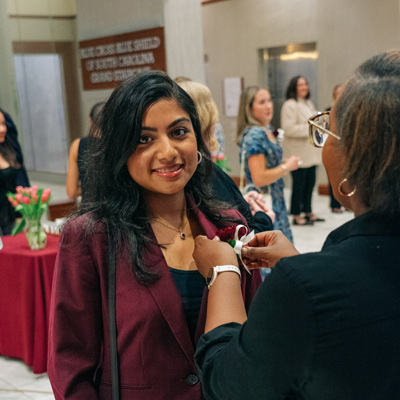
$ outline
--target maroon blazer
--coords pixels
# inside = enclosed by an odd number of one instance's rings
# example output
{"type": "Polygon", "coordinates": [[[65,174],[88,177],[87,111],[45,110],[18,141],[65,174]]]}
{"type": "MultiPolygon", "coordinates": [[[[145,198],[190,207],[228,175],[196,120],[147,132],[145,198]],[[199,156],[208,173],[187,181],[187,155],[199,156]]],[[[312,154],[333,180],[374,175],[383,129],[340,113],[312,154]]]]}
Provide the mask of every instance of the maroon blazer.
{"type": "MultiPolygon", "coordinates": [[[[70,221],[63,230],[55,270],[50,314],[48,372],[56,399],[111,399],[111,375],[107,293],[108,243],[105,227],[100,224],[90,241],[78,240],[84,215],[70,221]]],[[[194,349],[182,309],[182,302],[162,253],[158,246],[148,250],[146,255],[160,274],[160,279],[153,285],[141,285],[135,280],[125,256],[117,262],[116,293],[117,344],[118,348],[121,399],[150,400],[166,399],[183,400],[204,399],[194,362],[194,349]]],[[[257,271],[250,275],[242,272],[242,290],[247,309],[262,278],[257,271]]],[[[196,343],[204,331],[208,290],[205,288],[195,339],[196,343]]],[[[202,212],[198,210],[198,219],[208,237],[213,238],[218,227],[208,221],[202,212]]],[[[236,217],[243,218],[238,212],[232,211],[236,217]]]]}

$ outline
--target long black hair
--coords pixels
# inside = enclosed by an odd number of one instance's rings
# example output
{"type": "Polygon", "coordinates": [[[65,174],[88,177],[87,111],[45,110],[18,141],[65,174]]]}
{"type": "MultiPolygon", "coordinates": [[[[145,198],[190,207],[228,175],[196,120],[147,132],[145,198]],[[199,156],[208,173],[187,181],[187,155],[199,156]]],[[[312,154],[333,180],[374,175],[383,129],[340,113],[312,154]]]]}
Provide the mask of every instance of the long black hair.
{"type": "Polygon", "coordinates": [[[125,81],[113,92],[101,111],[97,122],[100,134],[91,147],[86,163],[87,179],[87,192],[78,214],[88,213],[85,234],[92,234],[97,222],[101,221],[106,224],[109,233],[114,239],[118,254],[124,249],[129,249],[133,272],[137,280],[142,283],[152,283],[158,279],[158,275],[144,259],[143,252],[150,245],[159,245],[152,240],[150,220],[147,215],[141,188],[132,178],[127,167],[127,161],[137,148],[142,128],[142,119],[148,107],[161,99],[175,99],[179,105],[190,117],[197,141],[198,149],[203,157],[194,174],[185,187],[185,191],[194,201],[211,221],[223,224],[226,219],[222,217],[220,211],[224,206],[213,200],[211,190],[206,181],[211,173],[212,163],[210,154],[202,138],[200,125],[195,105],[190,96],[164,73],[160,71],[152,71],[142,73],[125,81]]]}
{"type": "MultiPolygon", "coordinates": [[[[6,133],[5,139],[3,143],[0,143],[0,153],[5,160],[9,163],[12,168],[18,169],[22,166],[18,163],[17,159],[17,155],[9,139],[7,134],[6,133]]],[[[7,123],[7,120],[8,114],[0,108],[0,113],[2,113],[6,123],[7,123]]]]}

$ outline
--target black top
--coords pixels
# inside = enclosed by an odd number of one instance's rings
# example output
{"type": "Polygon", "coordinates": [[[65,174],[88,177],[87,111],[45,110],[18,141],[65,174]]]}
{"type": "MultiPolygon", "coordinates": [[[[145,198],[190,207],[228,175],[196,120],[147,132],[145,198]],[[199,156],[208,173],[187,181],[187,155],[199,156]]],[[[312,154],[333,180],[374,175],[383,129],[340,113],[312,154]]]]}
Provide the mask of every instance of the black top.
{"type": "Polygon", "coordinates": [[[16,181],[16,186],[30,187],[29,179],[25,168],[23,164],[23,156],[22,151],[20,145],[18,141],[18,133],[15,125],[9,114],[3,111],[2,112],[5,119],[7,130],[7,136],[10,143],[12,147],[16,153],[16,158],[17,162],[21,165],[21,168],[17,170],[16,181]]]}
{"type": "Polygon", "coordinates": [[[205,281],[204,279],[198,270],[181,270],[170,267],[171,274],[182,300],[184,314],[189,330],[189,332],[193,342],[199,316],[202,299],[205,286],[205,281]]]}
{"type": "Polygon", "coordinates": [[[0,169],[0,236],[6,235],[10,234],[16,218],[14,208],[8,200],[6,196],[7,192],[11,192],[15,193],[16,181],[16,177],[19,170],[9,167],[4,169],[0,169]]]}
{"type": "Polygon", "coordinates": [[[78,148],[77,162],[79,174],[79,178],[81,183],[81,191],[82,201],[83,201],[86,190],[87,183],[86,182],[86,176],[85,165],[86,155],[89,149],[91,143],[93,139],[90,137],[85,137],[80,140],[78,148]]]}
{"type": "Polygon", "coordinates": [[[209,182],[218,200],[226,202],[234,206],[245,218],[248,223],[250,230],[254,230],[255,233],[271,230],[273,229],[273,225],[269,216],[263,212],[256,212],[253,217],[249,205],[243,197],[239,189],[231,177],[224,172],[221,168],[214,164],[213,165],[213,170],[209,182]]]}
{"type": "Polygon", "coordinates": [[[282,259],[262,283],[250,307],[247,322],[241,326],[234,323],[223,325],[202,336],[198,345],[196,357],[206,399],[249,399],[370,400],[400,399],[400,215],[394,218],[368,213],[360,216],[332,232],[328,237],[321,252],[302,255],[282,259]]]}

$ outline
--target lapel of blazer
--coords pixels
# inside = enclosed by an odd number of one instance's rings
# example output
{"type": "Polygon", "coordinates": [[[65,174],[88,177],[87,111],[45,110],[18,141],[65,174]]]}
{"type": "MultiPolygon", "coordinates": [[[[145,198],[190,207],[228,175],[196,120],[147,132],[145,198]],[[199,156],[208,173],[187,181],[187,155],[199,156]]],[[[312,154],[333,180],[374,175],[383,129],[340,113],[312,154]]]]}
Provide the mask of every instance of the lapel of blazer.
{"type": "MultiPolygon", "coordinates": [[[[146,258],[148,257],[150,264],[158,271],[160,278],[156,283],[148,286],[150,292],[167,322],[176,339],[190,362],[194,365],[194,349],[184,315],[182,307],[182,301],[171,275],[167,264],[160,248],[155,246],[147,250],[146,258]]],[[[208,221],[204,215],[193,203],[190,199],[188,199],[191,209],[195,211],[200,223],[204,229],[208,238],[213,238],[217,229],[215,225],[208,221]]],[[[199,330],[201,323],[203,328],[205,317],[201,315],[205,313],[204,305],[202,305],[197,330],[199,330]]]]}

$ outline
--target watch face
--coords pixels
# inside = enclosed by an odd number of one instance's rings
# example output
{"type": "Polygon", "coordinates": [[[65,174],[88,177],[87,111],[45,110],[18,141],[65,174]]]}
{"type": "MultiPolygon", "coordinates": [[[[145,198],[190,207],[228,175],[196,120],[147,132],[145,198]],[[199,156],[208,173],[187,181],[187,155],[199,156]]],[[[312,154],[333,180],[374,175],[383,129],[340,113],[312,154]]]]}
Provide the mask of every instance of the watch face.
{"type": "Polygon", "coordinates": [[[211,281],[213,277],[214,272],[214,268],[212,267],[211,267],[208,272],[206,279],[206,284],[208,285],[211,281]]]}

